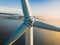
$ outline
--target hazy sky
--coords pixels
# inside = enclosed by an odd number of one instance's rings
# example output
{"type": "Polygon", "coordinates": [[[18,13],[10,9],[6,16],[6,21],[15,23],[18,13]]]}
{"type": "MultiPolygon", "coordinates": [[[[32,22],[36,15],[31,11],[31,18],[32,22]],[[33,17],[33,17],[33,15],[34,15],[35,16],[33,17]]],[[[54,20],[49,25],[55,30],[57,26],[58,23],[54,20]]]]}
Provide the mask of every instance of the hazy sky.
{"type": "MultiPolygon", "coordinates": [[[[32,10],[33,15],[37,16],[35,15],[40,16],[48,16],[48,19],[51,15],[51,18],[55,17],[53,18],[58,18],[59,17],[60,19],[60,1],[58,0],[29,0],[29,3],[32,10]]],[[[19,0],[0,0],[0,7],[9,8],[13,8],[22,10],[21,7],[21,1],[19,0]]]]}

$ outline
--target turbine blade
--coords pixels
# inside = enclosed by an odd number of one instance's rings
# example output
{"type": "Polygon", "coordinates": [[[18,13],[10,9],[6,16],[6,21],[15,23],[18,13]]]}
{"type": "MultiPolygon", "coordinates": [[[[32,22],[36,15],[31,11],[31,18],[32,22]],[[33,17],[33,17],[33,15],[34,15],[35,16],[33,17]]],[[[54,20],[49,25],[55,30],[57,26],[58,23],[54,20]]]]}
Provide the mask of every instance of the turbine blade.
{"type": "Polygon", "coordinates": [[[9,38],[5,44],[6,45],[11,45],[18,39],[29,29],[25,24],[24,22],[16,31],[17,32],[13,33],[13,35],[9,38]]]}
{"type": "Polygon", "coordinates": [[[29,17],[29,19],[31,15],[32,17],[30,7],[28,1],[29,0],[21,0],[22,7],[24,15],[25,18],[29,17]]]}
{"type": "Polygon", "coordinates": [[[36,27],[40,28],[45,29],[56,31],[60,31],[60,28],[57,27],[46,23],[38,21],[35,21],[33,26],[36,27]]]}

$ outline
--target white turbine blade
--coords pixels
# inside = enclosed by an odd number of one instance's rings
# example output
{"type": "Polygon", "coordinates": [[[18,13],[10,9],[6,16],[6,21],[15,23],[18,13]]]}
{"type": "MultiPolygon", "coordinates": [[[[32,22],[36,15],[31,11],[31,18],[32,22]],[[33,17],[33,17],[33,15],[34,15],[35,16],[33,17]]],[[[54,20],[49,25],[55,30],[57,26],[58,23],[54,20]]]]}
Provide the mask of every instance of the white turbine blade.
{"type": "Polygon", "coordinates": [[[60,28],[57,27],[49,24],[43,23],[45,22],[35,21],[33,26],[36,27],[44,29],[47,29],[55,31],[60,31],[60,28]]]}
{"type": "Polygon", "coordinates": [[[29,0],[21,0],[22,7],[25,19],[26,18],[32,16],[31,13],[30,7],[28,1],[29,0]]]}
{"type": "Polygon", "coordinates": [[[17,32],[13,33],[13,35],[9,38],[5,44],[6,45],[11,45],[19,38],[29,29],[25,24],[24,22],[16,31],[17,32]]]}

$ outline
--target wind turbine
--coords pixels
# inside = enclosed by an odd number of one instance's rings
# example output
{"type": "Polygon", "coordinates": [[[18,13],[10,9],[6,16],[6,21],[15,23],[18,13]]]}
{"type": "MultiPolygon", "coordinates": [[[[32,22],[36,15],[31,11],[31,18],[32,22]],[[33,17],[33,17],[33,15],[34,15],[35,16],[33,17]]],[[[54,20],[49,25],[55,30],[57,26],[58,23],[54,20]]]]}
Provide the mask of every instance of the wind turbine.
{"type": "Polygon", "coordinates": [[[7,41],[5,44],[6,45],[11,45],[17,40],[25,33],[26,33],[26,45],[33,45],[33,27],[41,28],[46,29],[48,29],[54,31],[60,31],[60,28],[50,25],[40,21],[34,20],[36,19],[32,16],[28,2],[28,0],[21,0],[22,7],[24,15],[24,21],[22,25],[17,29],[7,41]]]}

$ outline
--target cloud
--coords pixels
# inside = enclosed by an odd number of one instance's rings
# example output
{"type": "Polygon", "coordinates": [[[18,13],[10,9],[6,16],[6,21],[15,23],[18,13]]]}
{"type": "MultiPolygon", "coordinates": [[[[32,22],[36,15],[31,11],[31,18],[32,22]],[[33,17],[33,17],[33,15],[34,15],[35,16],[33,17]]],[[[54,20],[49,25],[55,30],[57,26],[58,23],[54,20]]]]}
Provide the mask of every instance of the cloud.
{"type": "Polygon", "coordinates": [[[0,7],[0,13],[14,13],[18,14],[22,13],[22,10],[13,8],[4,7],[0,7]]]}
{"type": "Polygon", "coordinates": [[[39,3],[35,5],[35,3],[32,7],[32,9],[33,15],[37,16],[41,16],[46,18],[55,19],[60,19],[60,1],[52,1],[54,2],[45,3],[43,4],[39,3]]]}

